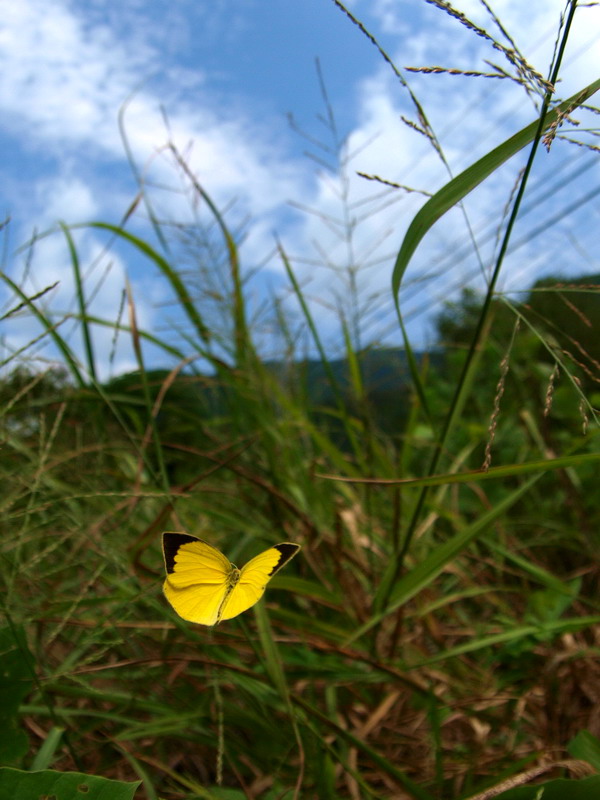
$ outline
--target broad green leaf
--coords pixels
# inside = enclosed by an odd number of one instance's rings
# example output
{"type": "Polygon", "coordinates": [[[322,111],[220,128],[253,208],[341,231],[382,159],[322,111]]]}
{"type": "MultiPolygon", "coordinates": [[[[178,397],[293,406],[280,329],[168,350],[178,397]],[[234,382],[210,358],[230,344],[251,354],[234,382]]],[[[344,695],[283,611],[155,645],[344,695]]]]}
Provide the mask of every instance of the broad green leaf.
{"type": "Polygon", "coordinates": [[[136,790],[142,781],[128,783],[75,772],[63,773],[51,770],[28,772],[10,768],[0,768],[0,800],[38,800],[45,798],[56,800],[133,800],[136,790]]]}

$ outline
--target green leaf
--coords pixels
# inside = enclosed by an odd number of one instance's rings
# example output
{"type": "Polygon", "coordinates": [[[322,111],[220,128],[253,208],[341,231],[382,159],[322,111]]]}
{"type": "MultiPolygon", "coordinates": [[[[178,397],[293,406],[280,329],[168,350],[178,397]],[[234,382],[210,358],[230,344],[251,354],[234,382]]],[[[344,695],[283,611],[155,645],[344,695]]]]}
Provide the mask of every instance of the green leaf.
{"type": "MultiPolygon", "coordinates": [[[[448,210],[454,206],[509,159],[534,139],[539,126],[539,120],[537,119],[491,151],[449,182],[424,204],[412,221],[405,235],[393,269],[392,284],[393,295],[396,300],[403,277],[409,262],[420,242],[427,232],[448,210]]],[[[600,88],[600,79],[557,106],[546,114],[544,129],[546,129],[566,111],[577,107],[583,103],[600,88]]]]}
{"type": "Polygon", "coordinates": [[[581,730],[568,745],[567,749],[570,755],[574,758],[588,762],[600,772],[600,740],[596,737],[586,730],[581,730]]]}
{"type": "Polygon", "coordinates": [[[57,726],[53,726],[47,735],[36,755],[30,767],[31,771],[38,771],[48,768],[52,762],[56,751],[62,742],[64,732],[64,728],[57,726]]]}
{"type": "Polygon", "coordinates": [[[65,800],[132,800],[141,781],[128,783],[75,772],[63,773],[52,770],[47,770],[36,772],[27,772],[11,768],[0,768],[0,800],[65,800]]]}
{"type": "Polygon", "coordinates": [[[26,645],[22,629],[7,626],[0,630],[0,763],[7,765],[18,764],[29,749],[28,738],[24,731],[19,729],[17,720],[19,707],[26,696],[30,693],[33,683],[31,669],[32,657],[26,645]]]}
{"type": "Polygon", "coordinates": [[[582,579],[578,578],[562,587],[557,591],[553,586],[542,590],[536,590],[529,595],[527,603],[527,609],[524,617],[526,621],[544,623],[557,621],[569,608],[579,593],[582,579]]]}

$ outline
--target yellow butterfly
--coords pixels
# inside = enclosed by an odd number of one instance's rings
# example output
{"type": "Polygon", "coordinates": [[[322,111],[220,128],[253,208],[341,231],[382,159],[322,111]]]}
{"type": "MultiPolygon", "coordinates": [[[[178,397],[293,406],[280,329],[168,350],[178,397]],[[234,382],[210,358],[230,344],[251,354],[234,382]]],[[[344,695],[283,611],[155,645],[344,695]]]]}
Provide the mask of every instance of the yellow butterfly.
{"type": "Polygon", "coordinates": [[[167,576],[163,586],[164,593],[169,603],[183,619],[199,624],[212,626],[223,620],[231,619],[254,605],[262,597],[269,579],[299,551],[300,545],[289,543],[277,544],[252,559],[241,569],[232,564],[218,549],[195,537],[184,533],[164,532],[163,537],[163,551],[167,576]]]}

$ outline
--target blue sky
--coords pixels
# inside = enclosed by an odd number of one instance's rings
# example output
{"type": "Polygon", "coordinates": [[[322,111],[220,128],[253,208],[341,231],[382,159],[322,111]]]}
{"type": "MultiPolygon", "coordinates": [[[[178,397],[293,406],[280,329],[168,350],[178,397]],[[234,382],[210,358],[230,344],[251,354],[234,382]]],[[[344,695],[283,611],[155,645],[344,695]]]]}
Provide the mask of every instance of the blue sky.
{"type": "MultiPolygon", "coordinates": [[[[57,233],[37,242],[33,256],[17,249],[36,231],[47,231],[60,219],[68,223],[102,220],[118,223],[138,191],[119,132],[118,115],[126,100],[125,129],[136,164],[159,218],[183,224],[207,218],[193,204],[165,144],[174,140],[203,186],[223,209],[233,228],[244,223],[246,234],[240,253],[248,275],[249,306],[258,313],[274,293],[302,329],[281,263],[273,254],[275,234],[291,257],[332,353],[339,344],[339,313],[357,317],[365,341],[398,342],[389,292],[392,265],[402,237],[424,196],[384,189],[355,175],[358,169],[431,193],[450,177],[428,142],[401,122],[401,115],[416,119],[410,99],[380,55],[330,0],[233,0],[156,2],[152,0],[24,0],[5,7],[0,34],[0,143],[4,156],[0,169],[0,214],[12,217],[5,240],[3,269],[31,294],[59,280],[60,284],[43,299],[57,320],[73,309],[73,280],[63,237],[57,233]],[[314,60],[318,57],[338,129],[354,157],[344,166],[292,130],[287,114],[312,138],[332,143],[320,116],[325,113],[314,60]],[[343,218],[343,192],[354,216],[365,215],[348,240],[328,217],[343,218]],[[321,169],[306,151],[325,159],[331,168],[321,169]]],[[[541,153],[513,241],[522,243],[508,259],[502,285],[506,290],[525,289],[540,275],[558,272],[566,276],[600,271],[597,256],[599,154],[557,141],[549,154],[541,153]],[[564,217],[564,210],[580,202],[580,207],[564,217]]],[[[432,343],[431,318],[462,285],[480,286],[493,254],[494,234],[525,154],[467,199],[466,210],[481,247],[483,270],[475,261],[462,214],[454,210],[430,233],[408,272],[402,302],[416,346],[432,343]]],[[[515,82],[404,73],[431,121],[454,175],[535,117],[534,103],[515,82]]],[[[489,72],[485,58],[508,67],[501,53],[425,0],[355,0],[347,5],[376,36],[398,67],[434,65],[489,72]]],[[[132,285],[140,327],[176,339],[179,322],[163,280],[152,267],[125,247],[104,253],[105,238],[85,228],[75,233],[95,314],[115,322],[126,277],[132,285]]],[[[492,4],[527,60],[546,76],[563,2],[555,0],[504,0],[492,4]]],[[[564,98],[600,76],[600,7],[578,10],[558,94],[564,98]]],[[[102,376],[136,367],[125,336],[108,364],[113,332],[97,327],[93,334],[102,376]]],[[[32,317],[16,314],[2,323],[0,363],[41,332],[32,317]]],[[[218,310],[206,306],[222,279],[217,260],[206,273],[190,278],[204,314],[218,326],[218,310]]],[[[476,23],[504,42],[480,0],[466,0],[456,5],[476,23]]],[[[194,255],[173,234],[169,256],[183,268],[191,269],[194,255]]],[[[265,318],[261,340],[266,356],[275,357],[282,342],[265,318]]],[[[156,242],[140,207],[128,228],[156,242]]],[[[68,319],[63,327],[77,353],[81,353],[80,334],[68,319]]],[[[52,361],[53,351],[42,342],[25,354],[52,361]]],[[[0,316],[15,303],[2,287],[0,316]]],[[[150,364],[164,363],[158,353],[147,349],[150,364]]]]}

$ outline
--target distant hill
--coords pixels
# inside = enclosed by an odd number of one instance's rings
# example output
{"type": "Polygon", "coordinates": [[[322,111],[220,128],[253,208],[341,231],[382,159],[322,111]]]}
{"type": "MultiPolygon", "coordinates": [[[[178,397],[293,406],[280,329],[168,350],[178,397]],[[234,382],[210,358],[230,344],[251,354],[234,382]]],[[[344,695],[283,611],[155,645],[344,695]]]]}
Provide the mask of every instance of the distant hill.
{"type": "MultiPolygon", "coordinates": [[[[408,359],[403,348],[369,348],[357,354],[363,384],[368,395],[392,392],[397,392],[411,383],[408,359]]],[[[301,361],[286,363],[278,361],[268,361],[264,364],[272,373],[293,384],[302,383],[307,387],[310,400],[316,405],[328,405],[334,401],[334,394],[326,367],[320,359],[309,359],[301,361]]],[[[328,361],[328,367],[340,389],[344,394],[350,390],[351,380],[349,363],[347,359],[340,358],[328,361]]],[[[442,357],[441,353],[428,354],[424,353],[416,353],[418,364],[426,357],[438,363],[442,357]]]]}
{"type": "MultiPolygon", "coordinates": [[[[329,362],[329,369],[333,376],[345,408],[351,413],[361,418],[367,411],[372,422],[389,433],[401,433],[408,410],[411,381],[406,352],[400,348],[370,348],[357,355],[366,398],[360,404],[352,388],[349,363],[346,359],[336,359],[329,362]]],[[[224,414],[227,410],[227,390],[221,388],[215,374],[203,376],[180,374],[169,388],[159,416],[159,425],[172,426],[172,414],[176,411],[178,430],[185,429],[188,416],[191,426],[197,423],[198,410],[203,409],[207,418],[224,414]]],[[[336,394],[326,368],[318,358],[295,362],[267,361],[265,366],[291,393],[303,398],[311,414],[323,424],[336,427],[328,411],[337,407],[336,394]]],[[[145,425],[145,406],[142,379],[137,371],[114,378],[105,387],[110,396],[123,403],[138,426],[145,425]]],[[[146,376],[149,384],[152,398],[156,397],[170,371],[161,369],[148,371],[146,376]]],[[[416,353],[418,364],[425,358],[437,365],[444,355],[437,352],[433,354],[416,353]]]]}

